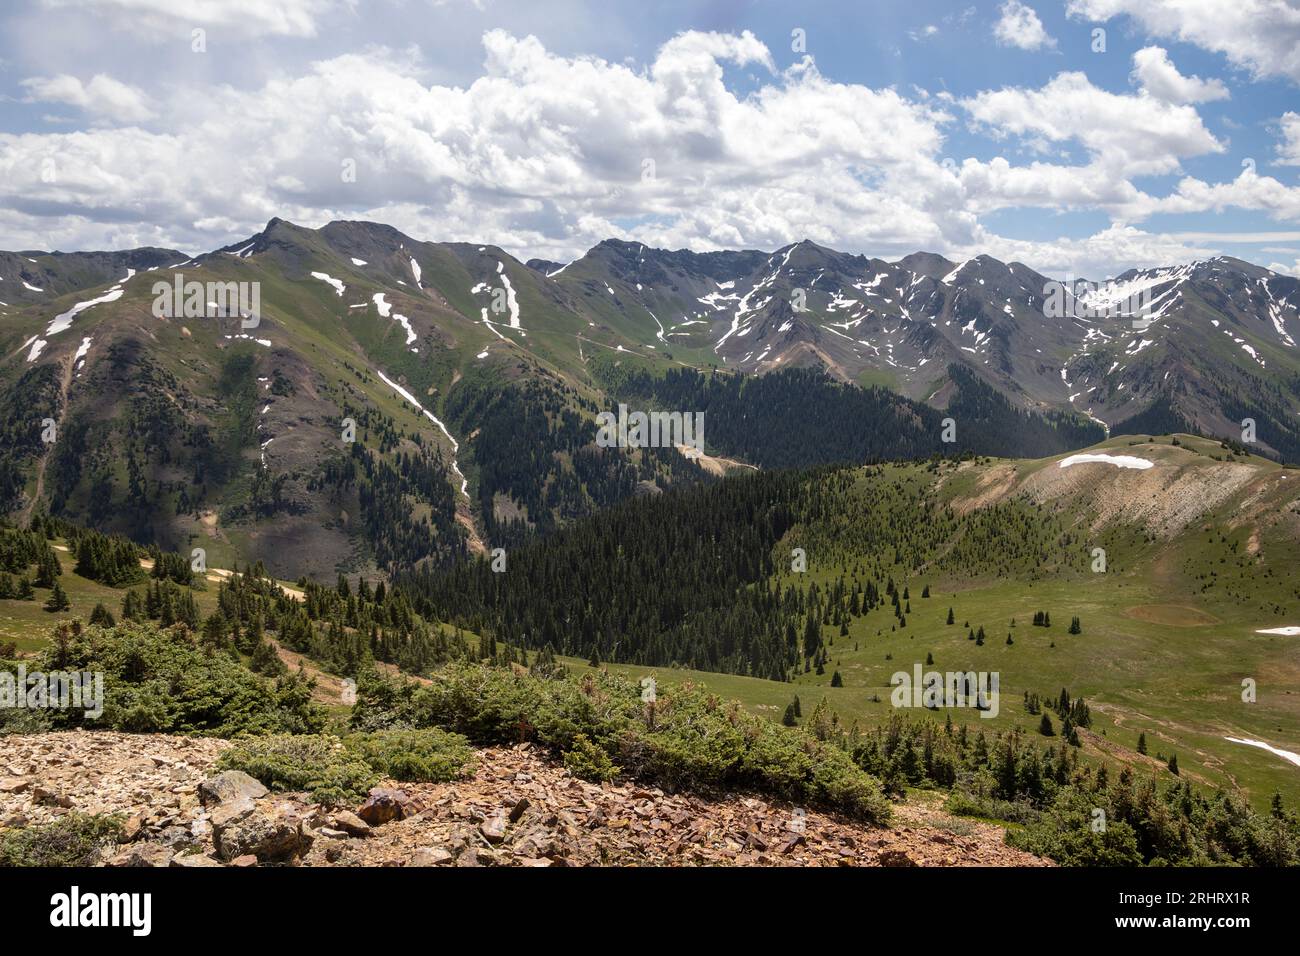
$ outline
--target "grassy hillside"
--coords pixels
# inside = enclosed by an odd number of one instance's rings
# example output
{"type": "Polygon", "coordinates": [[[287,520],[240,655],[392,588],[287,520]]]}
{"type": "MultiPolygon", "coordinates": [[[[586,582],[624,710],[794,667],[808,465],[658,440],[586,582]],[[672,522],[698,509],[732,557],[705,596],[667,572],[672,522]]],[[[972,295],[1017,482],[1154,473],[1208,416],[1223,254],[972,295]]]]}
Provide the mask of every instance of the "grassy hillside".
{"type": "MultiPolygon", "coordinates": [[[[1002,684],[999,714],[987,719],[968,709],[951,711],[953,721],[1038,734],[1042,714],[1026,711],[1024,695],[1084,697],[1091,709],[1092,726],[1081,730],[1084,753],[1115,766],[1127,765],[1173,778],[1166,765],[1175,754],[1183,779],[1247,792],[1262,807],[1276,790],[1300,800],[1296,766],[1278,755],[1224,738],[1262,741],[1283,751],[1300,752],[1300,677],[1294,666],[1296,637],[1256,632],[1300,624],[1300,473],[1192,436],[1152,438],[1123,436],[1089,449],[1089,453],[1140,458],[1153,464],[1145,471],[1090,461],[1061,468],[1066,456],[1036,461],[973,460],[933,465],[895,465],[830,473],[806,479],[817,491],[794,509],[769,547],[767,569],[717,590],[714,639],[729,646],[731,631],[721,607],[743,607],[752,591],[829,595],[873,584],[882,604],[862,614],[842,613],[828,599],[817,627],[819,650],[809,655],[803,605],[759,607],[737,633],[774,634],[765,662],[780,656],[783,627],[796,626],[799,638],[783,680],[764,679],[740,658],[726,658],[727,675],[691,669],[691,659],[664,657],[661,643],[641,644],[641,634],[691,634],[706,577],[675,578],[674,568],[694,566],[675,551],[644,557],[646,567],[662,564],[665,573],[622,605],[619,595],[636,586],[600,564],[605,547],[599,526],[510,557],[527,588],[511,587],[509,575],[482,578],[484,604],[446,604],[448,615],[499,633],[545,634],[529,623],[569,614],[569,634],[605,634],[603,620],[566,599],[585,593],[588,562],[614,617],[653,608],[664,624],[615,628],[612,639],[558,650],[577,667],[592,659],[626,676],[697,681],[776,720],[798,694],[805,717],[823,697],[845,724],[879,725],[893,714],[891,676],[920,664],[924,670],[998,672],[1002,684]],[[561,595],[543,587],[551,557],[566,569],[571,582],[561,595]],[[883,596],[891,578],[901,596],[903,624],[883,596]],[[794,548],[805,550],[807,571],[790,571],[794,548]],[[686,599],[680,588],[692,589],[691,617],[675,618],[686,599]],[[1243,680],[1254,681],[1256,700],[1243,702],[1243,680]],[[1034,626],[1035,614],[1046,611],[1052,626],[1034,626]],[[1105,571],[1098,570],[1096,547],[1105,550],[1105,571]],[[1142,733],[1148,754],[1136,753],[1142,733]]],[[[657,534],[635,533],[638,506],[605,522],[634,567],[639,548],[658,548],[657,534]]],[[[700,524],[710,553],[732,567],[724,541],[700,524]]],[[[660,520],[691,521],[691,494],[660,520]]],[[[449,579],[462,595],[476,586],[470,573],[449,579]]],[[[449,600],[436,581],[428,585],[433,607],[449,600]]],[[[689,533],[671,546],[692,551],[689,533]]]]}

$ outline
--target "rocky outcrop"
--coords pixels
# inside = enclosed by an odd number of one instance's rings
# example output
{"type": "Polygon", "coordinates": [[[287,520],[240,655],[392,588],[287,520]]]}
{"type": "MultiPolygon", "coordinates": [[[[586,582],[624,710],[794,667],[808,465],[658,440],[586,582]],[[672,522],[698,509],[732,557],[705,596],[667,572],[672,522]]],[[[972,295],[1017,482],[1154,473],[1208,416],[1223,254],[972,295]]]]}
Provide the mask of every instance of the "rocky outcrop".
{"type": "Polygon", "coordinates": [[[310,846],[313,841],[311,834],[304,828],[303,819],[310,812],[288,801],[278,801],[270,806],[250,806],[236,818],[220,826],[214,825],[214,841],[218,856],[228,863],[243,857],[254,856],[259,863],[292,861],[301,856],[310,846]]]}
{"type": "Polygon", "coordinates": [[[358,810],[356,815],[369,826],[378,826],[393,820],[399,820],[409,815],[410,809],[410,799],[407,794],[399,790],[383,788],[374,788],[370,792],[366,801],[358,810]]]}

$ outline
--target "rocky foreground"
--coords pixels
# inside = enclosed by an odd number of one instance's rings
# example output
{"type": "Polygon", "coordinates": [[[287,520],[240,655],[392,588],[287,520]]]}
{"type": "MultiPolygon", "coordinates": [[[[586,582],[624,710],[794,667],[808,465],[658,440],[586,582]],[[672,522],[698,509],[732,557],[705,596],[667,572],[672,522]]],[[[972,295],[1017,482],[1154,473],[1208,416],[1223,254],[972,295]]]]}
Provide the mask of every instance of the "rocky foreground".
{"type": "Polygon", "coordinates": [[[944,815],[933,801],[898,805],[892,828],[873,828],[742,795],[722,795],[713,800],[634,784],[598,785],[582,781],[529,745],[479,750],[477,771],[471,778],[448,784],[393,783],[376,788],[362,804],[349,810],[322,808],[303,794],[274,794],[240,771],[215,772],[212,765],[228,743],[222,740],[106,732],[70,732],[0,738],[0,827],[23,827],[51,822],[67,812],[120,813],[126,820],[126,844],[104,853],[101,863],[112,866],[431,866],[735,865],[754,866],[1035,866],[1047,862],[1003,845],[1000,827],[944,815]]]}

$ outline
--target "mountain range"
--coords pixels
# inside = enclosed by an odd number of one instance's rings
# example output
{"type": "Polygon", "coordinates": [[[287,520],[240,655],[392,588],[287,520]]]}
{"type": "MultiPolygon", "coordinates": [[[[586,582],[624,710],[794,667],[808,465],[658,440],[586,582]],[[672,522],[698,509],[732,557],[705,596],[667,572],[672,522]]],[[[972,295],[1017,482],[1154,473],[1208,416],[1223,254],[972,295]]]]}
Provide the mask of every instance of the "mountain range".
{"type": "Polygon", "coordinates": [[[260,558],[286,577],[440,563],[544,531],[632,496],[710,480],[731,466],[787,466],[943,454],[942,421],[955,419],[958,451],[1015,456],[1044,455],[1086,446],[1112,434],[1191,432],[1252,444],[1251,451],[1288,462],[1300,459],[1299,281],[1230,257],[1125,273],[1102,286],[1059,283],[1020,264],[980,256],[961,263],[921,252],[892,263],[800,241],[778,250],[693,253],[607,239],[573,262],[520,261],[493,245],[421,242],[381,223],[335,221],[315,231],[275,218],[257,235],[200,256],[155,247],[119,252],[0,252],[0,506],[22,522],[38,509],[168,547],[204,546],[215,564],[260,558]],[[595,442],[595,415],[630,397],[657,407],[712,410],[704,460],[688,460],[672,449],[600,448],[595,442]],[[158,308],[176,282],[203,282],[205,316],[158,308]],[[243,282],[258,291],[257,318],[208,305],[232,299],[243,282]]]}

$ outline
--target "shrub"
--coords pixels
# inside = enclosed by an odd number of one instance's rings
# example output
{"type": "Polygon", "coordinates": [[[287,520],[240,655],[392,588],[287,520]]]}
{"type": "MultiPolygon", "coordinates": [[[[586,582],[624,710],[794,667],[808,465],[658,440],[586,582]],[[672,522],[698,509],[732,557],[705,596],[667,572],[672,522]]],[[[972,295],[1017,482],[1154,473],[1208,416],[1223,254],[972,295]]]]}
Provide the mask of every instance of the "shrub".
{"type": "Polygon", "coordinates": [[[465,737],[433,728],[415,730],[387,730],[349,735],[343,741],[346,748],[364,761],[376,772],[390,779],[407,782],[446,782],[469,775],[475,766],[474,751],[465,737]]]}
{"type": "Polygon", "coordinates": [[[47,732],[50,728],[46,710],[40,710],[0,707],[0,736],[12,734],[34,734],[47,732]]]}
{"type": "Polygon", "coordinates": [[[272,682],[254,674],[229,654],[204,651],[197,646],[185,625],[162,629],[150,624],[123,622],[112,628],[88,627],[80,631],[65,624],[56,629],[54,644],[43,653],[39,669],[97,671],[104,673],[104,711],[94,719],[77,710],[52,711],[49,718],[56,727],[83,726],[134,732],[192,732],[228,736],[275,733],[285,734],[318,732],[325,725],[324,711],[311,701],[311,684],[297,675],[285,675],[272,682]]]}
{"type": "Polygon", "coordinates": [[[217,763],[218,768],[244,771],[274,791],[307,791],[314,801],[329,805],[338,805],[359,800],[379,781],[379,775],[361,756],[344,746],[338,738],[325,735],[278,735],[243,740],[221,753],[217,763]]]}
{"type": "Polygon", "coordinates": [[[571,768],[604,780],[619,772],[671,788],[696,789],[741,788],[766,793],[872,821],[884,821],[889,807],[877,781],[858,767],[847,752],[835,744],[819,741],[801,729],[785,727],[747,713],[737,704],[724,705],[717,698],[693,687],[661,688],[656,703],[650,709],[641,702],[639,685],[607,674],[590,672],[550,679],[474,664],[452,664],[437,672],[429,683],[391,682],[377,676],[361,682],[352,720],[355,727],[437,727],[463,734],[477,743],[495,744],[534,740],[562,756],[571,768]]]}
{"type": "Polygon", "coordinates": [[[944,804],[945,811],[954,815],[975,817],[1014,823],[1022,823],[1037,820],[1040,812],[1023,801],[1013,801],[974,794],[960,789],[954,789],[944,804]]]}
{"type": "Polygon", "coordinates": [[[563,764],[569,772],[582,779],[594,782],[607,782],[613,780],[622,770],[615,766],[607,753],[584,735],[580,734],[575,738],[572,749],[563,754],[563,764]]]}
{"type": "Polygon", "coordinates": [[[1144,863],[1135,831],[1128,823],[1112,818],[1106,820],[1104,828],[1093,829],[1093,807],[1096,797],[1073,788],[1065,788],[1048,810],[1021,829],[1008,831],[1006,841],[1008,845],[1042,856],[1048,857],[1063,865],[1078,866],[1140,866],[1144,863]]]}
{"type": "Polygon", "coordinates": [[[122,824],[116,816],[94,815],[72,812],[52,823],[0,832],[0,867],[85,867],[95,865],[103,848],[119,841],[122,835],[122,824]]]}

